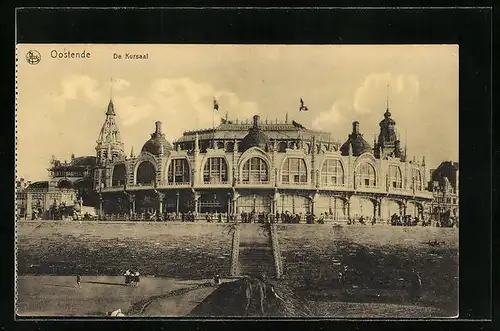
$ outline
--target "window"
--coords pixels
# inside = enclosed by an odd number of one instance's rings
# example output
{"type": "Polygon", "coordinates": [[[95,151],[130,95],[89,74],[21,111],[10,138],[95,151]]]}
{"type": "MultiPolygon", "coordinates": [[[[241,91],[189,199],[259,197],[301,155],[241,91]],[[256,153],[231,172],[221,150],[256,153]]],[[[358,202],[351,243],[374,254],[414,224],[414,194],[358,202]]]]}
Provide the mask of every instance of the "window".
{"type": "Polygon", "coordinates": [[[326,159],[323,163],[321,170],[321,181],[322,185],[329,186],[344,185],[344,172],[342,164],[339,160],[335,159],[326,159]]]}
{"type": "Polygon", "coordinates": [[[307,183],[307,171],[306,164],[304,159],[298,158],[289,158],[285,160],[282,170],[282,182],[286,184],[293,183],[298,184],[302,184],[307,183]]]}
{"type": "Polygon", "coordinates": [[[402,176],[401,171],[399,167],[395,165],[390,165],[389,168],[388,175],[389,185],[391,189],[402,189],[402,176]]]}
{"type": "Polygon", "coordinates": [[[356,172],[357,182],[360,187],[375,187],[376,185],[376,181],[375,170],[373,166],[371,164],[364,162],[359,165],[356,172]]]}
{"type": "Polygon", "coordinates": [[[173,159],[169,165],[167,173],[168,175],[168,183],[189,183],[190,174],[189,173],[189,165],[186,159],[173,159]]]}
{"type": "Polygon", "coordinates": [[[217,157],[213,158],[209,158],[206,162],[204,167],[203,176],[203,180],[205,184],[227,183],[228,179],[227,168],[227,164],[224,158],[217,157]]]}
{"type": "Polygon", "coordinates": [[[422,189],[422,178],[420,170],[416,169],[413,169],[412,172],[413,173],[412,178],[412,185],[411,183],[412,189],[419,191],[423,190],[422,189]]]}
{"type": "Polygon", "coordinates": [[[269,183],[269,174],[268,167],[265,161],[261,158],[257,157],[253,157],[245,162],[242,173],[242,183],[269,183]]]}
{"type": "Polygon", "coordinates": [[[114,167],[112,175],[112,186],[117,186],[124,185],[126,180],[126,169],[124,164],[118,164],[114,166],[114,167]]]}
{"type": "Polygon", "coordinates": [[[148,161],[143,161],[139,166],[137,170],[136,177],[136,184],[141,185],[153,185],[156,179],[156,169],[152,163],[148,161]]]}

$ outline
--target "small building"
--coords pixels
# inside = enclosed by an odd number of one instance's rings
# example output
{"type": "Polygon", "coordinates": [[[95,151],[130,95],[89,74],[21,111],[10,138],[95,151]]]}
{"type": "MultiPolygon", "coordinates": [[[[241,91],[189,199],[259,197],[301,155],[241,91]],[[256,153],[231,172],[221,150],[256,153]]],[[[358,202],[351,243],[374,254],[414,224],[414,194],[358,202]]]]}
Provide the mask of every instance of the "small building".
{"type": "Polygon", "coordinates": [[[93,185],[95,169],[97,164],[97,160],[96,156],[86,156],[76,157],[72,154],[70,162],[57,160],[53,156],[50,163],[49,174],[49,183],[50,187],[54,187],[60,189],[67,189],[76,190],[78,198],[81,199],[83,206],[95,206],[97,203],[95,194],[93,190],[93,185]]]}
{"type": "Polygon", "coordinates": [[[24,187],[20,186],[16,193],[17,198],[16,203],[18,219],[45,219],[50,218],[49,212],[52,206],[65,206],[70,207],[77,204],[77,195],[75,189],[67,188],[59,188],[53,185],[50,185],[50,181],[36,181],[38,182],[29,183],[24,187]]]}

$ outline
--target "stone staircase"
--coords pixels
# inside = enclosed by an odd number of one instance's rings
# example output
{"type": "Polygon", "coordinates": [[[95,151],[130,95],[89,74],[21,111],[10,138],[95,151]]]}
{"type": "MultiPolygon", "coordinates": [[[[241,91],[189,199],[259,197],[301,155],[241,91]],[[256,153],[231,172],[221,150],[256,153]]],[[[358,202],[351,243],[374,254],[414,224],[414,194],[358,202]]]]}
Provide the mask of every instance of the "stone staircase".
{"type": "Polygon", "coordinates": [[[264,274],[270,278],[276,278],[276,268],[273,253],[270,232],[267,228],[263,228],[261,224],[240,224],[239,253],[238,259],[239,263],[239,275],[257,276],[264,274]]]}

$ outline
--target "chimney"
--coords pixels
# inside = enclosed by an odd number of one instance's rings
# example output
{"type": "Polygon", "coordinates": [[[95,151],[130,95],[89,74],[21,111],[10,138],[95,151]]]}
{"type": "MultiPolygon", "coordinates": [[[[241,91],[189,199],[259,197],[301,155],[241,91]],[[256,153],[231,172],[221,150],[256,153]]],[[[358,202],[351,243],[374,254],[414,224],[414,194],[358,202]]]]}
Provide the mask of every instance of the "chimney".
{"type": "Polygon", "coordinates": [[[160,121],[156,121],[155,126],[156,124],[156,129],[155,133],[157,134],[161,134],[162,132],[161,127],[162,123],[160,121]]]}
{"type": "Polygon", "coordinates": [[[359,134],[359,122],[357,121],[355,121],[352,123],[353,129],[352,133],[355,134],[359,134]]]}
{"type": "Polygon", "coordinates": [[[254,129],[258,129],[260,125],[260,116],[258,115],[254,115],[253,118],[253,127],[254,129]]]}

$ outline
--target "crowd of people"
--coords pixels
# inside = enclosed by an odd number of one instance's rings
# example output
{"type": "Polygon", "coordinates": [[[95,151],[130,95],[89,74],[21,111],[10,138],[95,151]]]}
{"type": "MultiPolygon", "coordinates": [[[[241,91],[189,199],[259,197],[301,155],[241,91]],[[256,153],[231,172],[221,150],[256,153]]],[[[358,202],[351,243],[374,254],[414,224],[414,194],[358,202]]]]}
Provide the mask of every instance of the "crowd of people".
{"type": "MultiPolygon", "coordinates": [[[[148,212],[129,214],[125,213],[119,214],[112,214],[102,215],[98,220],[105,221],[153,221],[162,222],[171,221],[192,222],[204,220],[209,223],[225,223],[229,222],[256,223],[271,223],[294,224],[304,223],[307,224],[324,224],[328,222],[344,222],[348,225],[353,225],[357,224],[364,225],[386,224],[394,226],[409,226],[454,227],[458,227],[458,218],[454,217],[441,217],[438,221],[428,217],[421,219],[417,216],[396,214],[391,215],[389,219],[382,219],[371,216],[355,215],[346,219],[334,217],[332,213],[327,212],[321,213],[317,216],[311,212],[301,213],[292,213],[287,210],[274,214],[267,212],[259,212],[252,210],[251,212],[243,211],[239,214],[233,214],[212,212],[200,213],[197,214],[192,211],[176,213],[169,213],[157,214],[153,212],[148,212]]],[[[82,220],[95,220],[99,217],[92,217],[85,215],[82,220]]]]}
{"type": "Polygon", "coordinates": [[[125,285],[128,286],[139,286],[140,278],[140,274],[138,271],[129,269],[124,273],[125,281],[125,285]]]}

